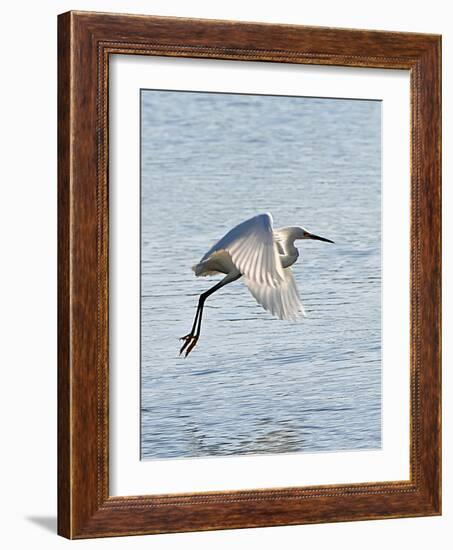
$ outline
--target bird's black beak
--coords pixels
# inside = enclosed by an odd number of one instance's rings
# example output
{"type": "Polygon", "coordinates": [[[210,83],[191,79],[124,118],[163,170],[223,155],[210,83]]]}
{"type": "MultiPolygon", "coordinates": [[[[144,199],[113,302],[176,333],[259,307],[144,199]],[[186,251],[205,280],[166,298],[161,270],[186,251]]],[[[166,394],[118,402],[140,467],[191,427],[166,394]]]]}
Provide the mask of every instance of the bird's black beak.
{"type": "Polygon", "coordinates": [[[334,244],[334,241],[328,239],[323,237],[308,233],[306,238],[314,240],[317,240],[334,244]]]}

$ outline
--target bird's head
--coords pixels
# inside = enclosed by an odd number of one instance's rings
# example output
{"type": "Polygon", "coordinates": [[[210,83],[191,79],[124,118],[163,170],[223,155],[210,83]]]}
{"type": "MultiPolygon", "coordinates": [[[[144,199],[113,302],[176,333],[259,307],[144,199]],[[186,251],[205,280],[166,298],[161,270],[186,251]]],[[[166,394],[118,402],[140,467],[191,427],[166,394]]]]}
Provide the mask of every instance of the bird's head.
{"type": "Polygon", "coordinates": [[[295,239],[309,239],[322,241],[332,243],[334,243],[334,241],[328,239],[311,233],[306,230],[305,228],[301,227],[296,227],[295,230],[295,239]]]}

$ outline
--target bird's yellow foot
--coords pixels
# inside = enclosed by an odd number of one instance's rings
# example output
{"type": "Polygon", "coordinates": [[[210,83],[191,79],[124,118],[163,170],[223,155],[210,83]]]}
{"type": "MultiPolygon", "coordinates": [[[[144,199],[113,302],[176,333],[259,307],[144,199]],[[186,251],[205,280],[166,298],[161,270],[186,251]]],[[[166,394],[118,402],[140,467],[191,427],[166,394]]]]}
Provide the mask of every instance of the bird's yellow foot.
{"type": "Polygon", "coordinates": [[[185,350],[185,357],[187,357],[192,350],[194,348],[198,341],[199,337],[198,335],[189,334],[179,339],[185,342],[184,343],[181,348],[179,354],[181,355],[185,350]]]}

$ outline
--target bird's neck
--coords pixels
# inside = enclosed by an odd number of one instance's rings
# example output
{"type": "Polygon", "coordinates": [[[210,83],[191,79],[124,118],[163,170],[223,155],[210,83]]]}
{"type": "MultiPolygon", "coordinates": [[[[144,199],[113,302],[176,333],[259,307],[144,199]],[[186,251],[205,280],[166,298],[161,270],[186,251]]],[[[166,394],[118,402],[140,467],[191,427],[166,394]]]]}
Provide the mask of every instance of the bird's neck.
{"type": "Polygon", "coordinates": [[[296,240],[292,239],[287,242],[287,254],[293,256],[297,259],[298,255],[299,257],[299,252],[295,245],[295,241],[296,240]]]}
{"type": "Polygon", "coordinates": [[[285,251],[286,255],[293,257],[295,262],[299,256],[299,252],[295,245],[296,235],[295,231],[292,229],[298,229],[296,228],[289,228],[289,230],[287,234],[285,246],[285,251]]]}
{"type": "Polygon", "coordinates": [[[294,243],[297,235],[298,228],[292,227],[284,228],[278,230],[279,240],[279,245],[280,259],[283,267],[285,268],[290,266],[297,261],[299,256],[299,252],[294,243]]]}
{"type": "Polygon", "coordinates": [[[280,256],[280,260],[283,268],[286,268],[290,266],[296,262],[298,258],[299,254],[299,253],[298,249],[294,246],[294,243],[292,243],[291,247],[288,247],[286,254],[280,256]]]}

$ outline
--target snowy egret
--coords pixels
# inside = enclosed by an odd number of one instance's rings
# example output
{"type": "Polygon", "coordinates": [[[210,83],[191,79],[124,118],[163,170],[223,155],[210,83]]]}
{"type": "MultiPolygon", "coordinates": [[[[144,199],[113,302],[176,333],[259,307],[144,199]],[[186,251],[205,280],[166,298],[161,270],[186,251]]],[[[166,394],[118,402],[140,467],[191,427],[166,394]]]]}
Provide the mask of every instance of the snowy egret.
{"type": "Polygon", "coordinates": [[[310,239],[334,243],[330,240],[313,234],[302,227],[286,227],[273,230],[273,221],[270,213],[264,213],[251,218],[234,227],[210,249],[192,269],[196,276],[207,276],[222,273],[226,275],[221,281],[200,295],[191,332],[180,339],[185,341],[180,350],[187,357],[199,340],[204,305],[207,298],[222,287],[242,277],[251,293],[257,302],[279,319],[292,320],[304,315],[304,311],[292,272],[291,265],[297,261],[299,253],[293,242],[299,239],[310,239]]]}

